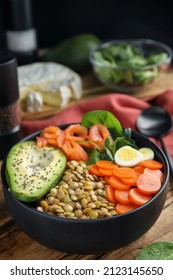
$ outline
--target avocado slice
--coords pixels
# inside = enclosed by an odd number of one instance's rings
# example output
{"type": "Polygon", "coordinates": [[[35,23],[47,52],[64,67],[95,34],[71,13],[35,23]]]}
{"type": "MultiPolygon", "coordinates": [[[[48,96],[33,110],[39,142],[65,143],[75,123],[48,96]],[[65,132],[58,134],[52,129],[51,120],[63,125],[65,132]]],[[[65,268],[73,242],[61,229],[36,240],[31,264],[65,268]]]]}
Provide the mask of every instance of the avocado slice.
{"type": "Polygon", "coordinates": [[[65,169],[66,165],[66,156],[60,149],[48,146],[41,148],[37,147],[35,141],[27,141],[18,143],[12,147],[7,157],[6,162],[6,178],[11,194],[17,199],[21,201],[28,202],[36,201],[42,197],[54,186],[55,186],[60,179],[65,169]]]}

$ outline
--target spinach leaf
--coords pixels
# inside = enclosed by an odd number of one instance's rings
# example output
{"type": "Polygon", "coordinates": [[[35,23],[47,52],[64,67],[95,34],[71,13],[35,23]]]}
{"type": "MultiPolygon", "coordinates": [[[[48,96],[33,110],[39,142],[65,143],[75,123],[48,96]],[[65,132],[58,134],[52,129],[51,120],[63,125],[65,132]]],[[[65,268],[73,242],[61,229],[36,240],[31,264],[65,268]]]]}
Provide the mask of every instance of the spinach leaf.
{"type": "Polygon", "coordinates": [[[116,138],[111,148],[112,154],[114,155],[117,150],[122,147],[128,145],[126,146],[130,146],[136,149],[138,149],[138,148],[135,142],[132,138],[131,136],[132,132],[131,134],[131,129],[129,128],[125,128],[123,134],[124,135],[120,137],[116,137],[116,138]]]}
{"type": "Polygon", "coordinates": [[[94,164],[99,160],[101,159],[100,155],[100,151],[96,149],[86,149],[88,154],[88,159],[86,163],[87,165],[94,164]]]}
{"type": "Polygon", "coordinates": [[[98,51],[98,50],[93,53],[93,57],[98,63],[97,68],[96,66],[95,71],[102,81],[106,83],[116,83],[114,84],[124,83],[128,85],[142,85],[146,84],[151,81],[158,76],[159,72],[158,65],[162,63],[167,62],[168,56],[166,52],[154,53],[150,52],[149,54],[145,53],[141,50],[139,46],[134,43],[131,44],[127,42],[120,42],[114,45],[108,46],[98,51]],[[100,67],[99,64],[100,63],[105,67],[100,67]],[[157,65],[154,67],[155,63],[157,65]]]}
{"type": "Polygon", "coordinates": [[[164,53],[155,54],[151,54],[148,58],[148,63],[153,64],[157,64],[165,62],[168,58],[168,57],[167,53],[166,53],[162,52],[164,53]]]}
{"type": "Polygon", "coordinates": [[[84,114],[82,118],[81,125],[86,127],[89,128],[94,124],[103,124],[109,129],[113,128],[119,136],[122,136],[123,134],[123,130],[121,125],[117,118],[110,112],[109,111],[101,110],[94,110],[96,111],[91,111],[84,114]]]}
{"type": "Polygon", "coordinates": [[[111,152],[108,148],[105,147],[100,153],[100,158],[101,160],[105,160],[114,161],[114,158],[111,152]]]}
{"type": "Polygon", "coordinates": [[[87,127],[88,129],[94,124],[102,124],[106,126],[109,130],[110,133],[113,140],[111,142],[109,136],[105,141],[103,150],[98,147],[100,146],[95,145],[94,148],[87,149],[87,152],[89,157],[87,163],[88,164],[92,164],[98,161],[99,160],[105,160],[114,161],[114,156],[116,151],[123,146],[127,145],[137,149],[138,148],[136,145],[135,141],[132,139],[131,134],[131,130],[132,129],[128,128],[123,129],[120,123],[116,117],[114,117],[114,115],[108,111],[102,110],[94,110],[96,111],[91,111],[84,114],[81,123],[81,125],[87,127]]]}
{"type": "Polygon", "coordinates": [[[138,254],[135,259],[138,260],[173,260],[173,242],[169,241],[164,241],[160,242],[156,242],[149,245],[143,248],[138,254]]]}
{"type": "Polygon", "coordinates": [[[114,157],[112,153],[112,145],[110,141],[110,138],[107,138],[105,141],[105,145],[104,149],[100,149],[96,144],[94,148],[87,148],[86,150],[89,156],[87,162],[88,165],[96,163],[99,160],[105,160],[114,161],[114,157]]]}
{"type": "Polygon", "coordinates": [[[134,148],[137,149],[138,148],[135,142],[132,138],[132,132],[131,128],[125,128],[124,131],[124,139],[129,143],[126,145],[129,145],[134,148]]]}

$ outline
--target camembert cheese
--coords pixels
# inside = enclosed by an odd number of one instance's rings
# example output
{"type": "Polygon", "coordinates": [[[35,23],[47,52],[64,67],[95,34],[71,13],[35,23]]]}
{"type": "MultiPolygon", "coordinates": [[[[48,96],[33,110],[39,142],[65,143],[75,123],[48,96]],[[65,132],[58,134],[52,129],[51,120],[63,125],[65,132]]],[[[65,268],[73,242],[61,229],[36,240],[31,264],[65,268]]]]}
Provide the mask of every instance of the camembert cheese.
{"type": "Polygon", "coordinates": [[[71,99],[80,99],[82,95],[82,81],[80,77],[77,73],[65,66],[52,62],[40,62],[18,67],[18,75],[20,96],[21,102],[25,104],[24,109],[25,107],[26,111],[33,112],[41,111],[43,104],[46,104],[51,106],[62,107],[66,106],[71,99]]]}

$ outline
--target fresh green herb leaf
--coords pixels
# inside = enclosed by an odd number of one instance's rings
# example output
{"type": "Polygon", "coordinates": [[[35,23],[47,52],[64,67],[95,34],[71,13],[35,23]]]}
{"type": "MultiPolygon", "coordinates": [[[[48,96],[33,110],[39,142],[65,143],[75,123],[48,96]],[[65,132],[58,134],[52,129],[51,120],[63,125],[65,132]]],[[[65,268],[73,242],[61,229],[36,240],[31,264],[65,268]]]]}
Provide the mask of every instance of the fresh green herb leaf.
{"type": "Polygon", "coordinates": [[[108,148],[103,149],[100,153],[100,158],[101,160],[105,160],[114,161],[114,158],[111,152],[108,148]]]}
{"type": "Polygon", "coordinates": [[[85,126],[85,127],[89,128],[94,124],[103,124],[109,129],[113,128],[119,136],[122,136],[123,134],[123,130],[121,125],[117,118],[114,116],[111,112],[103,110],[94,110],[96,111],[91,111],[84,114],[82,118],[81,125],[85,126]]]}
{"type": "Polygon", "coordinates": [[[97,161],[101,159],[100,152],[99,150],[93,149],[87,149],[88,157],[88,159],[86,163],[88,165],[96,163],[97,161]]]}
{"type": "Polygon", "coordinates": [[[148,57],[148,63],[153,64],[159,64],[165,62],[168,58],[168,57],[167,53],[163,53],[165,52],[158,54],[153,54],[148,57]]]}
{"type": "Polygon", "coordinates": [[[124,131],[124,137],[129,140],[131,140],[131,133],[132,135],[131,130],[130,128],[125,128],[124,131]]]}
{"type": "Polygon", "coordinates": [[[132,129],[128,128],[123,129],[120,123],[117,118],[115,118],[113,114],[108,111],[102,110],[98,110],[94,111],[88,112],[84,114],[82,119],[81,124],[89,129],[93,124],[102,124],[106,126],[109,130],[112,137],[113,141],[108,137],[105,141],[104,145],[104,149],[100,149],[96,144],[93,149],[87,149],[88,155],[89,155],[88,164],[94,163],[100,159],[114,161],[114,156],[116,151],[123,146],[127,145],[132,147],[137,148],[135,141],[132,139],[131,130],[132,129]]]}
{"type": "Polygon", "coordinates": [[[128,141],[130,146],[136,149],[138,148],[135,142],[132,138],[132,132],[131,128],[125,128],[124,131],[124,137],[126,141],[128,141]]]}
{"type": "Polygon", "coordinates": [[[164,241],[160,242],[156,242],[149,245],[143,248],[138,254],[135,259],[138,260],[173,260],[173,242],[169,241],[164,241]]]}
{"type": "Polygon", "coordinates": [[[125,127],[123,136],[119,137],[116,138],[111,148],[113,156],[117,150],[122,147],[127,145],[132,147],[136,149],[138,149],[138,148],[134,140],[132,139],[131,130],[130,128],[126,128],[125,127]]]}
{"type": "Polygon", "coordinates": [[[104,144],[105,144],[105,147],[109,149],[111,146],[111,142],[109,137],[107,137],[104,144]]]}
{"type": "Polygon", "coordinates": [[[146,84],[151,81],[156,77],[157,77],[159,73],[159,69],[157,65],[163,63],[167,63],[168,56],[166,52],[152,53],[147,56],[140,49],[137,45],[126,42],[120,42],[115,45],[109,46],[104,48],[100,50],[95,51],[93,54],[94,59],[99,63],[95,68],[95,71],[102,81],[109,84],[117,83],[115,84],[125,83],[128,85],[134,85],[134,86],[146,84]],[[98,66],[100,62],[105,67],[98,66]]]}
{"type": "Polygon", "coordinates": [[[151,69],[139,69],[134,71],[133,73],[136,81],[140,82],[141,84],[145,84],[149,82],[150,81],[151,81],[156,77],[157,77],[159,72],[158,68],[153,66],[151,69]]]}

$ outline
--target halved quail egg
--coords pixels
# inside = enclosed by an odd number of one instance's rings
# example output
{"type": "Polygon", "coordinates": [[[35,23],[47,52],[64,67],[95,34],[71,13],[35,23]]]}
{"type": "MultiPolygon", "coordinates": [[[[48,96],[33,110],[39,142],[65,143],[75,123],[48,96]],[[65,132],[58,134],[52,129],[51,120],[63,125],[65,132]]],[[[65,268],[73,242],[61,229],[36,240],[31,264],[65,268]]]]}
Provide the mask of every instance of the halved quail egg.
{"type": "Polygon", "coordinates": [[[124,146],[122,147],[116,151],[114,158],[116,164],[120,166],[132,167],[140,163],[143,159],[143,155],[139,151],[135,149],[130,146],[124,146]]]}
{"type": "Polygon", "coordinates": [[[154,159],[154,154],[153,150],[147,147],[143,147],[138,150],[143,156],[143,159],[141,160],[147,160],[154,159]]]}

